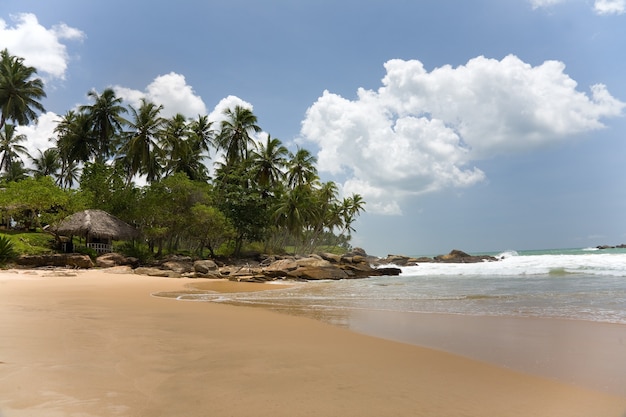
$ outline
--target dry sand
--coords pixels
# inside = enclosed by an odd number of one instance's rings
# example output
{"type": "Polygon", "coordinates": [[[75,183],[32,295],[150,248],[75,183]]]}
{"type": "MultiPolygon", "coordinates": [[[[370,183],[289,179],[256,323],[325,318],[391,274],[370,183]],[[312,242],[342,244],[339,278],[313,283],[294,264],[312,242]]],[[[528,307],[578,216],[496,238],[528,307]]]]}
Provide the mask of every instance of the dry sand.
{"type": "Polygon", "coordinates": [[[186,302],[150,296],[153,292],[181,290],[190,280],[107,274],[101,271],[76,272],[76,276],[50,276],[42,271],[0,272],[0,413],[1,417],[112,416],[279,416],[442,416],[625,417],[626,398],[520,373],[451,354],[354,333],[310,319],[279,314],[265,310],[208,303],[186,302]]]}

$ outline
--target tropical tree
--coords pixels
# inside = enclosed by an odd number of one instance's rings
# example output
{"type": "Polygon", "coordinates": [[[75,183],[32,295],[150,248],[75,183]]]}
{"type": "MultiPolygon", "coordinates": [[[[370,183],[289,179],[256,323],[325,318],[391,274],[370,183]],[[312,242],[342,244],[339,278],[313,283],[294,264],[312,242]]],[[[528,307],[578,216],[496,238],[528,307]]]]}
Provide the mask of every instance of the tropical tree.
{"type": "Polygon", "coordinates": [[[56,147],[62,160],[64,165],[68,166],[74,162],[87,162],[97,155],[98,149],[91,133],[91,121],[89,115],[83,112],[76,112],[70,109],[61,119],[53,131],[57,134],[56,147]]]}
{"type": "Polygon", "coordinates": [[[212,128],[213,122],[208,122],[208,115],[198,115],[198,118],[191,121],[189,125],[189,138],[193,143],[201,152],[209,152],[210,148],[214,146],[215,132],[212,128]]]}
{"type": "Polygon", "coordinates": [[[93,99],[93,104],[80,106],[79,110],[87,114],[91,125],[91,133],[95,141],[96,159],[101,162],[106,160],[114,151],[116,136],[121,132],[126,121],[122,115],[128,111],[122,104],[122,98],[116,96],[115,91],[111,88],[107,88],[100,95],[94,89],[88,93],[88,97],[93,99]]]}
{"type": "Polygon", "coordinates": [[[203,152],[203,145],[197,142],[197,138],[191,129],[191,125],[182,114],[177,114],[171,118],[166,120],[165,125],[161,139],[162,147],[167,156],[166,169],[167,174],[178,173],[185,173],[189,179],[194,180],[204,181],[208,180],[208,171],[203,161],[206,156],[203,152]]]}
{"type": "Polygon", "coordinates": [[[37,115],[36,111],[45,112],[44,106],[38,101],[47,96],[43,88],[43,82],[40,78],[32,78],[37,72],[34,67],[24,65],[24,59],[10,55],[7,49],[0,51],[0,131],[8,120],[20,125],[26,125],[33,121],[37,120],[37,115]]]}
{"type": "Polygon", "coordinates": [[[121,145],[118,161],[122,163],[127,173],[127,185],[136,174],[145,175],[148,182],[152,182],[157,180],[161,177],[162,168],[160,162],[162,155],[162,151],[158,142],[165,120],[159,115],[164,106],[157,105],[144,99],[142,99],[139,109],[130,107],[131,117],[128,122],[129,130],[126,134],[126,142],[121,145]]]}
{"type": "Polygon", "coordinates": [[[287,148],[283,146],[280,140],[276,138],[272,138],[269,134],[264,145],[262,142],[255,142],[255,146],[250,156],[252,173],[253,177],[256,182],[263,190],[266,195],[272,187],[276,187],[282,180],[284,176],[283,169],[286,163],[286,156],[289,154],[287,148]]]}
{"type": "Polygon", "coordinates": [[[3,170],[7,177],[12,177],[12,169],[16,166],[13,164],[17,161],[22,162],[20,156],[20,155],[29,156],[27,149],[22,143],[27,139],[25,135],[21,134],[16,134],[16,129],[14,125],[10,124],[5,124],[4,127],[0,132],[0,151],[1,155],[0,162],[0,170],[3,170]]]}
{"type": "Polygon", "coordinates": [[[250,109],[240,106],[235,106],[234,110],[229,108],[224,111],[226,119],[221,122],[220,131],[215,141],[218,150],[224,151],[226,164],[232,164],[247,159],[248,153],[248,147],[253,141],[251,134],[260,132],[261,128],[257,124],[257,118],[250,109]]]}
{"type": "Polygon", "coordinates": [[[290,159],[287,163],[287,182],[289,187],[294,188],[301,187],[307,184],[311,184],[318,180],[316,167],[315,169],[316,158],[307,149],[297,147],[298,148],[295,154],[290,154],[290,159]]]}
{"type": "Polygon", "coordinates": [[[47,176],[56,177],[62,167],[62,164],[59,158],[59,150],[53,147],[43,151],[39,148],[38,153],[40,154],[36,157],[30,157],[32,162],[34,165],[33,173],[36,178],[47,176]]]}

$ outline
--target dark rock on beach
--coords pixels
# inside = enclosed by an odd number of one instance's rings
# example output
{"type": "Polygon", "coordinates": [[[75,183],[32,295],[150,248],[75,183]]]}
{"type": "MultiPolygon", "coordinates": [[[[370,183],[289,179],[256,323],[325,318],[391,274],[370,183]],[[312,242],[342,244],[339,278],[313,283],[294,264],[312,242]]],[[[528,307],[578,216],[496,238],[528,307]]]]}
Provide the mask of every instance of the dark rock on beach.
{"type": "Polygon", "coordinates": [[[19,256],[16,260],[17,265],[30,268],[51,267],[87,268],[91,268],[94,267],[94,263],[88,255],[76,254],[44,254],[42,255],[25,255],[19,256]]]}

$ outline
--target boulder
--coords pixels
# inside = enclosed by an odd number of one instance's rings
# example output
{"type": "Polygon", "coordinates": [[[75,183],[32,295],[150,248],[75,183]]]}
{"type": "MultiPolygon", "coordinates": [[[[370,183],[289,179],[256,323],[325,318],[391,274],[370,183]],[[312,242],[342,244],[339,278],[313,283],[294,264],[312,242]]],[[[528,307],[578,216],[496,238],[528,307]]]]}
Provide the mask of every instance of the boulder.
{"type": "Polygon", "coordinates": [[[190,273],[194,271],[194,266],[190,260],[172,260],[161,263],[161,268],[164,269],[176,272],[176,273],[181,274],[190,273]]]}
{"type": "Polygon", "coordinates": [[[138,258],[128,257],[118,253],[113,252],[100,255],[96,260],[96,264],[98,267],[107,268],[124,265],[135,267],[139,264],[138,258]]]}
{"type": "Polygon", "coordinates": [[[94,267],[94,263],[88,255],[77,254],[73,253],[65,254],[54,254],[32,255],[22,255],[17,258],[16,262],[18,265],[33,268],[50,266],[59,267],[81,268],[86,269],[94,267]]]}
{"type": "Polygon", "coordinates": [[[198,260],[193,263],[193,271],[200,274],[219,273],[219,269],[217,265],[214,261],[210,260],[198,260]]]}
{"type": "Polygon", "coordinates": [[[334,266],[327,266],[323,267],[317,266],[305,266],[297,268],[296,270],[288,272],[288,277],[299,279],[312,280],[337,280],[349,278],[349,275],[343,270],[334,266]]]}
{"type": "Polygon", "coordinates": [[[477,255],[479,256],[470,255],[462,251],[454,249],[448,255],[439,255],[433,258],[436,262],[457,263],[474,263],[488,261],[497,261],[496,257],[485,255],[477,255]]]}

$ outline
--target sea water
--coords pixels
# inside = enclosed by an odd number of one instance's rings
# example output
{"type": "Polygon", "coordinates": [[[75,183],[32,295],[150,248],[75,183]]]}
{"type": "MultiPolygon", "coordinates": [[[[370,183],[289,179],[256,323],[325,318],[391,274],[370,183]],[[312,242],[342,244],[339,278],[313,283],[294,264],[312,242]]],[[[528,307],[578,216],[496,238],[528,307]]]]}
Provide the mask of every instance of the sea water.
{"type": "Polygon", "coordinates": [[[580,249],[532,251],[507,251],[495,254],[499,261],[468,264],[438,263],[421,263],[417,266],[401,267],[402,273],[398,276],[371,277],[366,279],[299,283],[289,288],[262,292],[226,294],[199,294],[186,297],[210,301],[261,306],[319,318],[340,325],[349,318],[349,313],[361,310],[455,314],[478,316],[540,317],[583,320],[626,324],[626,249],[602,249],[580,249]]]}

